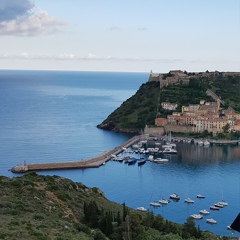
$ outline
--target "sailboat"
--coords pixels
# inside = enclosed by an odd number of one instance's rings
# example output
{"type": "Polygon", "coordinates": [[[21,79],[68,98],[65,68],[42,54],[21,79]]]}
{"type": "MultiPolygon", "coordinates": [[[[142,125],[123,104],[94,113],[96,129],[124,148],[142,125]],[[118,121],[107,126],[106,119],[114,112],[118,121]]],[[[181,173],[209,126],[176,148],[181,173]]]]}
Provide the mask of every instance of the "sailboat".
{"type": "Polygon", "coordinates": [[[223,200],[223,191],[222,193],[222,201],[218,202],[220,205],[224,206],[228,206],[228,203],[227,202],[223,200]]]}

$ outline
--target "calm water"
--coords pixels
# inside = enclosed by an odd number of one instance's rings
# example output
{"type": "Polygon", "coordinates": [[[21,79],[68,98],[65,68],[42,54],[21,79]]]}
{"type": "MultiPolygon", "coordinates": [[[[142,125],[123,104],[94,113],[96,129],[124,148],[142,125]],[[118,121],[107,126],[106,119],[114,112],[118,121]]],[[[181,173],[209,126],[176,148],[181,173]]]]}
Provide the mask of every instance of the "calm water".
{"type": "MultiPolygon", "coordinates": [[[[0,175],[11,177],[19,176],[8,171],[12,166],[23,163],[25,159],[27,163],[66,161],[86,159],[113,148],[127,140],[130,136],[97,129],[96,125],[100,123],[124,101],[133,95],[141,85],[147,81],[149,74],[145,73],[68,72],[32,71],[5,71],[1,70],[0,76],[0,175]]],[[[216,225],[210,225],[206,223],[205,218],[196,222],[202,230],[209,230],[217,234],[230,236],[233,234],[225,227],[232,222],[240,210],[240,146],[211,146],[207,148],[192,144],[180,143],[177,145],[178,155],[163,156],[170,159],[168,164],[160,165],[149,162],[139,168],[137,164],[131,166],[116,162],[108,162],[105,166],[95,169],[55,171],[41,172],[41,174],[58,175],[69,178],[75,181],[81,182],[90,187],[96,186],[103,190],[107,198],[118,203],[124,203],[133,208],[143,206],[157,214],[161,214],[164,218],[180,223],[184,223],[189,215],[197,213],[202,209],[206,209],[223,198],[230,204],[219,211],[211,211],[210,216],[218,221],[216,225]],[[172,202],[167,206],[155,208],[149,206],[149,202],[163,198],[168,198],[174,191],[181,196],[180,202],[172,202]],[[183,202],[186,197],[194,199],[195,203],[190,205],[183,202]],[[200,193],[207,197],[200,200],[195,197],[200,193]]],[[[233,236],[240,236],[236,231],[233,236]]]]}

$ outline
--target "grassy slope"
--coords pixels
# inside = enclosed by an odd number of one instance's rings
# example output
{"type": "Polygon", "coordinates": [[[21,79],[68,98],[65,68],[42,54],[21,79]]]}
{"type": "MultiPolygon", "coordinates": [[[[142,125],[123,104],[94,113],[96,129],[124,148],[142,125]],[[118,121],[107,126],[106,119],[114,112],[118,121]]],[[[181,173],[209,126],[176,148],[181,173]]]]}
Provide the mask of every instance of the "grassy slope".
{"type": "Polygon", "coordinates": [[[4,177],[0,177],[0,189],[1,193],[0,204],[0,239],[45,239],[92,239],[87,227],[81,223],[83,216],[83,207],[84,201],[89,202],[95,200],[99,206],[114,212],[121,210],[121,205],[109,201],[102,195],[100,191],[88,188],[80,183],[75,183],[67,179],[56,177],[42,176],[31,173],[22,177],[10,179],[4,177]]]}

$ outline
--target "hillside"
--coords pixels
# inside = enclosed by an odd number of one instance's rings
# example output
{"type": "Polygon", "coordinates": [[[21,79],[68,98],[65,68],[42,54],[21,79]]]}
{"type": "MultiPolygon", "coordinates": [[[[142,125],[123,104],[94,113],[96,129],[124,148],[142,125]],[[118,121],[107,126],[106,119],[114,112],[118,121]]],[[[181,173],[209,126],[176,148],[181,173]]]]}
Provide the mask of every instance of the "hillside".
{"type": "Polygon", "coordinates": [[[122,132],[127,132],[138,133],[142,131],[146,125],[154,125],[154,121],[156,117],[162,117],[166,118],[167,115],[172,113],[172,111],[167,111],[162,108],[161,103],[166,102],[177,103],[178,107],[177,111],[181,111],[182,105],[197,104],[202,100],[210,101],[214,101],[211,97],[206,94],[207,89],[209,89],[218,95],[221,99],[225,101],[223,108],[232,107],[236,112],[240,112],[240,75],[232,75],[222,74],[206,76],[193,74],[189,74],[190,80],[188,85],[181,84],[170,85],[166,86],[161,89],[158,81],[150,81],[142,85],[136,93],[136,94],[122,103],[122,105],[113,112],[100,124],[97,127],[104,129],[122,132]]]}
{"type": "Polygon", "coordinates": [[[152,212],[138,212],[125,206],[125,204],[117,204],[106,199],[103,192],[96,188],[89,188],[81,183],[76,183],[64,178],[56,176],[41,176],[33,172],[20,177],[14,178],[0,177],[0,189],[1,193],[0,202],[0,239],[35,240],[35,239],[44,240],[72,240],[76,239],[81,240],[95,240],[109,239],[118,240],[122,239],[131,240],[156,240],[175,239],[173,240],[188,239],[219,239],[215,235],[209,232],[203,232],[195,226],[194,220],[190,218],[182,225],[164,220],[160,215],[154,216],[152,212]]]}

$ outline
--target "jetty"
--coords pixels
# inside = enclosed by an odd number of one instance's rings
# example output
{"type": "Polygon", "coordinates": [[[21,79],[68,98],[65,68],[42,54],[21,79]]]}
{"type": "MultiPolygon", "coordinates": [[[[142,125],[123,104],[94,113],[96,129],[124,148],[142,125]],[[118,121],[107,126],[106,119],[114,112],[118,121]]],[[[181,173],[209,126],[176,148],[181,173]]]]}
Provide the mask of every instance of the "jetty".
{"type": "Polygon", "coordinates": [[[122,152],[124,148],[128,148],[137,142],[141,140],[142,136],[134,136],[119,146],[111,150],[106,151],[97,156],[94,157],[86,160],[75,161],[63,162],[41,163],[31,164],[27,164],[14,166],[11,170],[14,173],[24,173],[30,171],[34,171],[53,170],[74,169],[95,168],[97,168],[104,164],[108,161],[110,160],[112,155],[117,155],[122,152]]]}

